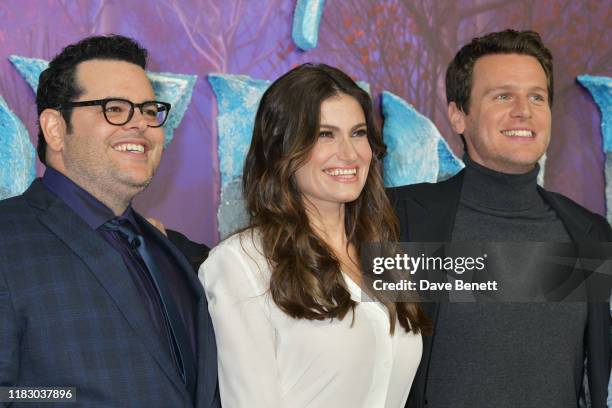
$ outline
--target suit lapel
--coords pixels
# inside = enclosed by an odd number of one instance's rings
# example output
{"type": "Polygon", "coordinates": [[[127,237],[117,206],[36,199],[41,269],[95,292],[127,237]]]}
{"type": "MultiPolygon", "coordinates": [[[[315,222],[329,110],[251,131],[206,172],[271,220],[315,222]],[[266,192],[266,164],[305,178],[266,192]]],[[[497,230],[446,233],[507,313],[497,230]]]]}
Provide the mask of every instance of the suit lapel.
{"type": "MultiPolygon", "coordinates": [[[[396,203],[395,207],[400,224],[401,240],[412,242],[425,242],[442,243],[451,241],[453,229],[463,183],[464,170],[449,179],[434,185],[427,185],[425,189],[420,189],[416,186],[411,188],[411,192],[407,196],[401,190],[391,193],[396,195],[391,199],[396,203]]],[[[439,302],[423,302],[422,307],[434,324],[434,334],[440,306],[439,302]]],[[[423,361],[421,365],[423,370],[428,370],[432,337],[427,335],[424,339],[423,361]]],[[[448,298],[448,293],[440,292],[428,300],[442,300],[448,298]]],[[[440,282],[441,275],[427,276],[430,281],[440,282]]]]}
{"type": "Polygon", "coordinates": [[[39,182],[35,182],[24,195],[29,202],[42,210],[38,217],[41,223],[51,231],[77,255],[86,265],[113,301],[169,379],[187,399],[188,396],[171,359],[160,340],[142,304],[134,299],[138,299],[139,295],[121,258],[108,243],[93,230],[73,211],[61,200],[51,193],[39,182]]]}
{"type": "MultiPolygon", "coordinates": [[[[610,278],[610,269],[605,267],[597,273],[593,274],[593,272],[602,266],[608,257],[607,247],[599,244],[607,240],[598,235],[597,230],[593,228],[593,221],[589,218],[580,212],[572,210],[565,201],[558,199],[555,195],[550,193],[543,189],[539,189],[542,196],[556,212],[566,228],[576,249],[576,257],[581,260],[585,261],[589,266],[586,268],[579,268],[575,271],[582,273],[577,278],[583,282],[586,280],[586,286],[589,299],[594,299],[601,303],[601,299],[607,299],[609,296],[610,278]]],[[[589,303],[589,307],[598,307],[599,305],[593,303],[589,303]]],[[[608,311],[608,305],[604,308],[608,311]]]]}
{"type": "Polygon", "coordinates": [[[416,196],[406,200],[407,211],[412,217],[406,217],[409,221],[405,227],[408,232],[408,240],[416,242],[447,242],[451,241],[453,228],[463,182],[463,170],[457,175],[446,181],[436,184],[436,189],[430,192],[416,196]],[[415,216],[415,214],[421,214],[421,216],[415,216]]]}
{"type": "Polygon", "coordinates": [[[164,246],[173,256],[181,268],[187,279],[189,285],[196,297],[196,317],[197,325],[196,329],[197,343],[197,380],[196,405],[206,407],[210,405],[215,395],[215,390],[217,378],[216,369],[212,371],[209,367],[216,367],[217,363],[215,349],[216,351],[215,339],[212,330],[208,330],[211,324],[206,297],[202,286],[195,271],[183,253],[144,218],[135,212],[139,224],[149,236],[154,236],[160,244],[164,246]],[[208,384],[204,388],[201,384],[208,384]]]}
{"type": "Polygon", "coordinates": [[[547,203],[554,209],[566,228],[573,242],[578,243],[592,240],[589,235],[592,227],[592,221],[588,218],[575,211],[571,211],[567,206],[554,195],[542,188],[538,186],[538,191],[547,203]]]}

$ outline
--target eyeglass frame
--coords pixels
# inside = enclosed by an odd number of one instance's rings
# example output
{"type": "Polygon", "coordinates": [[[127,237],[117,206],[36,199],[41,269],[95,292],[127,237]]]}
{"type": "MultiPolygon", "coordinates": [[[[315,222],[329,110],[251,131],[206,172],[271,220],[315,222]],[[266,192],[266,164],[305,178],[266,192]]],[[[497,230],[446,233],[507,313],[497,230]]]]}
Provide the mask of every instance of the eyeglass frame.
{"type": "Polygon", "coordinates": [[[122,126],[128,123],[133,117],[136,106],[140,111],[142,115],[144,115],[143,108],[145,105],[153,103],[159,104],[163,106],[167,112],[163,122],[156,126],[151,125],[147,123],[147,126],[153,128],[158,128],[163,126],[167,121],[171,107],[171,103],[153,100],[140,103],[134,103],[126,99],[120,98],[104,98],[104,99],[81,101],[72,101],[60,105],[55,109],[62,110],[69,108],[92,106],[101,106],[103,115],[108,123],[115,126],[122,126]],[[131,107],[127,120],[120,124],[112,123],[108,118],[106,112],[106,104],[112,101],[116,101],[127,102],[131,107]]]}

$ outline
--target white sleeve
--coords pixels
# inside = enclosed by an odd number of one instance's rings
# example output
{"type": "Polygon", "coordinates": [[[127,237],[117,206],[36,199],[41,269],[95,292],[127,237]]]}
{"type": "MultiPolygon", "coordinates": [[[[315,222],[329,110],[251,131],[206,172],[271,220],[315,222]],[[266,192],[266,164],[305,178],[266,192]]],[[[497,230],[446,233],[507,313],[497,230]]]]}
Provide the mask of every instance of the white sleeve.
{"type": "Polygon", "coordinates": [[[214,249],[199,270],[199,277],[204,287],[215,332],[218,354],[219,383],[222,406],[236,408],[244,407],[255,408],[279,408],[284,406],[275,356],[275,330],[270,321],[270,312],[266,299],[268,295],[266,285],[262,284],[261,274],[256,265],[241,248],[234,248],[230,241],[214,249]]]}

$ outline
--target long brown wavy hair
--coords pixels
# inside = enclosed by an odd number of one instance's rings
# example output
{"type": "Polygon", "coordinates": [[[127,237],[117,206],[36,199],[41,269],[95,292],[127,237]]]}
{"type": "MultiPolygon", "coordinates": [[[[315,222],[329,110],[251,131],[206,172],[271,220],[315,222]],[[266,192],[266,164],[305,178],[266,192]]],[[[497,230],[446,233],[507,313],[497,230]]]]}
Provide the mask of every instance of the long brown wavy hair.
{"type": "MultiPolygon", "coordinates": [[[[356,200],[345,204],[345,226],[348,242],[354,245],[359,254],[360,243],[398,241],[398,223],[384,189],[380,166],[386,147],[375,119],[370,96],[342,71],[323,64],[304,64],[286,73],[274,82],[263,95],[256,116],[251,144],[246,158],[243,175],[243,190],[250,219],[248,229],[259,232],[262,243],[262,250],[271,267],[270,291],[273,300],[280,309],[291,317],[315,320],[342,318],[356,307],[341,273],[340,264],[332,249],[315,233],[309,221],[301,193],[297,187],[294,174],[308,159],[319,132],[321,103],[326,99],[341,94],[351,96],[360,104],[366,118],[367,136],[373,155],[364,188],[356,200]]],[[[406,330],[417,333],[428,330],[429,321],[417,303],[396,303],[379,297],[389,312],[391,334],[397,322],[406,330]]]]}

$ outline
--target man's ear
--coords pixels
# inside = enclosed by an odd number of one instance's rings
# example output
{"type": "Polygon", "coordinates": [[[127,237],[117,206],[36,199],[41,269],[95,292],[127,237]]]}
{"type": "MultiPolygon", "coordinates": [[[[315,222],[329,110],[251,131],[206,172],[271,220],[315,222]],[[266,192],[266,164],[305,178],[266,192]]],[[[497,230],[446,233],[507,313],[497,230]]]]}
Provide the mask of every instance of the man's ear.
{"type": "Polygon", "coordinates": [[[465,114],[462,110],[458,108],[455,102],[450,102],[448,106],[448,117],[451,124],[452,129],[458,134],[463,134],[465,129],[465,114]]]}
{"type": "Polygon", "coordinates": [[[39,123],[48,148],[55,152],[60,152],[64,146],[64,139],[66,132],[66,124],[59,110],[51,109],[46,109],[39,115],[39,123]]]}

